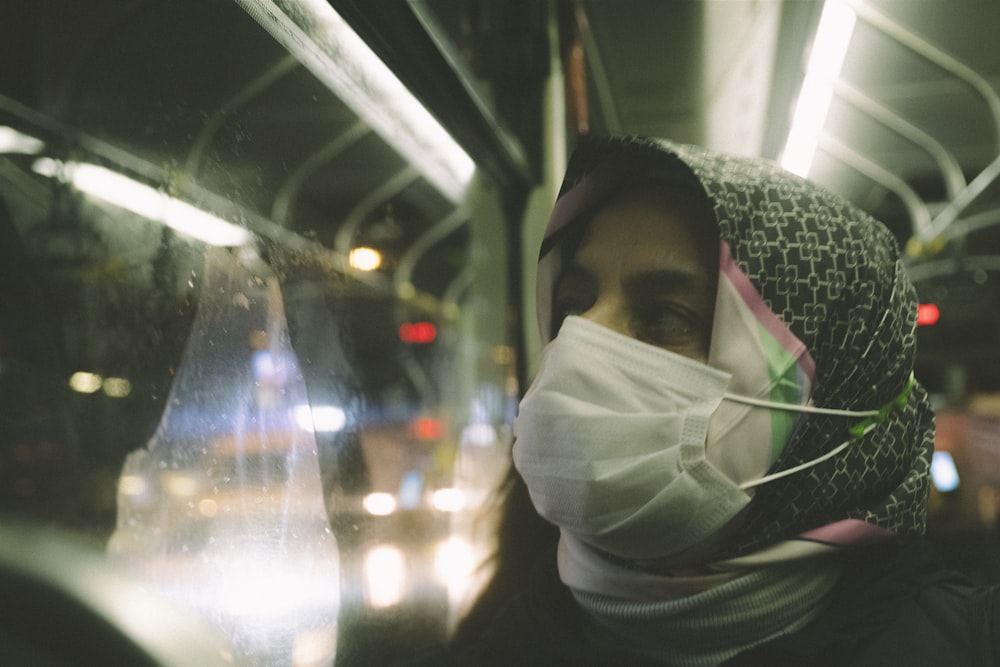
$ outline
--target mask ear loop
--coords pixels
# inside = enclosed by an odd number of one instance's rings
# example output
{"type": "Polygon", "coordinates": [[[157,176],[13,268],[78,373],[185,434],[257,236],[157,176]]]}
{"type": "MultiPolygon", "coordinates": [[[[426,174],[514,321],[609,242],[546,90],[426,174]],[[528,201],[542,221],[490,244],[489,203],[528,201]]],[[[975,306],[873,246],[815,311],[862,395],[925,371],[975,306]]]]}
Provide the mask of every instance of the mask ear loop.
{"type": "MultiPolygon", "coordinates": [[[[907,404],[916,382],[912,371],[906,384],[899,394],[876,411],[851,411],[789,405],[787,409],[818,414],[849,416],[868,415],[867,418],[849,427],[850,437],[838,446],[818,457],[796,466],[740,484],[740,488],[746,490],[790,475],[812,467],[835,456],[870,432],[880,424],[884,423],[895,409],[903,409],[907,404]]],[[[764,407],[778,407],[774,404],[745,397],[738,397],[741,403],[760,404],[764,407]]]]}

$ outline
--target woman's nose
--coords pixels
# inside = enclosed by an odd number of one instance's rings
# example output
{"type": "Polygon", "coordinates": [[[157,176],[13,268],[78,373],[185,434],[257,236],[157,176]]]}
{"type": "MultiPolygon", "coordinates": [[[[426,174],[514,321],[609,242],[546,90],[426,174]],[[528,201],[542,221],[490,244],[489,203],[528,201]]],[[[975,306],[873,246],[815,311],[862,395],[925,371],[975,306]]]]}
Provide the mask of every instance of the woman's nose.
{"type": "Polygon", "coordinates": [[[607,299],[598,299],[591,307],[581,314],[581,317],[619,333],[628,336],[632,336],[629,319],[622,303],[618,299],[609,298],[607,299]]]}

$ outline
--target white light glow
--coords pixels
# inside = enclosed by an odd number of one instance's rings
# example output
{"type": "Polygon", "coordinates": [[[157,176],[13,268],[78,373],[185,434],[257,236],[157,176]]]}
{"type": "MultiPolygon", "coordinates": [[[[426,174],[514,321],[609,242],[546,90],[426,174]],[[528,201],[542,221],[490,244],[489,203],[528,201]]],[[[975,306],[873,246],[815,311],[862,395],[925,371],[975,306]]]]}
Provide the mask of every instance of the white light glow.
{"type": "Polygon", "coordinates": [[[372,271],[380,267],[382,262],[382,258],[381,253],[374,249],[366,247],[359,247],[351,250],[349,254],[349,264],[351,267],[361,271],[372,271]]]}
{"type": "Polygon", "coordinates": [[[28,154],[32,155],[40,153],[44,147],[44,142],[34,137],[22,133],[8,126],[0,126],[0,154],[28,154]]]}
{"type": "Polygon", "coordinates": [[[445,512],[457,512],[463,509],[466,505],[466,496],[464,492],[459,489],[449,488],[444,488],[433,491],[432,498],[432,504],[437,510],[445,512]]]}
{"type": "Polygon", "coordinates": [[[147,480],[143,477],[136,475],[122,475],[119,480],[118,490],[121,494],[129,496],[140,496],[146,493],[149,487],[147,480]]]}
{"type": "Polygon", "coordinates": [[[940,492],[948,492],[953,491],[958,488],[960,481],[958,473],[953,458],[950,453],[942,451],[937,451],[932,454],[931,477],[934,485],[940,492]]]}
{"type": "Polygon", "coordinates": [[[345,426],[346,420],[346,416],[343,410],[334,406],[317,406],[312,408],[313,419],[316,431],[321,432],[334,432],[339,431],[345,426]]]}
{"type": "Polygon", "coordinates": [[[453,537],[438,544],[435,554],[435,572],[440,581],[447,582],[469,576],[472,571],[474,565],[472,548],[468,541],[457,537],[453,537]]]}
{"type": "Polygon", "coordinates": [[[808,175],[821,131],[824,125],[833,95],[833,88],[840,74],[856,21],[856,14],[841,0],[827,0],[824,6],[794,114],[791,129],[781,161],[784,168],[801,176],[808,175]]]}
{"type": "Polygon", "coordinates": [[[217,515],[219,509],[218,504],[216,501],[210,498],[204,498],[198,502],[198,510],[201,515],[207,517],[213,517],[217,515]]]}
{"type": "Polygon", "coordinates": [[[335,579],[306,572],[299,572],[276,554],[256,553],[251,550],[244,553],[233,553],[204,594],[227,614],[237,618],[255,617],[259,621],[275,622],[288,614],[300,614],[305,610],[315,608],[317,602],[324,602],[337,594],[335,579]]]}
{"type": "Polygon", "coordinates": [[[103,378],[98,374],[87,372],[76,372],[69,378],[69,386],[75,391],[80,393],[91,394],[100,390],[103,384],[103,378]]]}
{"type": "Polygon", "coordinates": [[[124,378],[116,377],[105,378],[102,384],[103,392],[110,397],[117,398],[123,398],[129,396],[132,390],[132,386],[130,381],[124,378]]]}
{"type": "Polygon", "coordinates": [[[315,406],[301,405],[294,408],[294,415],[297,425],[303,430],[319,432],[337,432],[343,429],[346,423],[346,414],[340,407],[325,405],[315,406]]]}
{"type": "Polygon", "coordinates": [[[473,576],[475,568],[475,556],[471,545],[467,540],[457,537],[452,537],[436,545],[434,569],[436,578],[447,587],[449,600],[454,604],[465,599],[473,583],[473,576]]]}
{"type": "Polygon", "coordinates": [[[164,473],[161,478],[161,483],[164,490],[170,495],[182,497],[188,497],[192,496],[197,492],[198,486],[197,480],[191,477],[178,473],[164,473]]]}
{"type": "Polygon", "coordinates": [[[296,12],[304,17],[297,23],[287,15],[271,0],[236,0],[250,13],[285,47],[407,160],[418,169],[429,182],[454,203],[460,202],[475,170],[475,164],[465,151],[325,0],[300,0],[296,5],[296,12]],[[313,27],[309,35],[300,27],[307,22],[313,27]]]}
{"type": "Polygon", "coordinates": [[[295,637],[292,652],[292,667],[311,667],[333,664],[337,646],[337,639],[336,624],[303,632],[295,637]]]}
{"type": "Polygon", "coordinates": [[[480,423],[478,424],[469,424],[461,431],[461,443],[476,446],[486,446],[495,443],[499,437],[496,430],[490,423],[480,423]]]}
{"type": "Polygon", "coordinates": [[[366,511],[372,515],[381,516],[389,515],[396,511],[398,504],[396,499],[392,494],[383,492],[373,492],[364,497],[363,506],[366,511]]]}
{"type": "Polygon", "coordinates": [[[406,582],[406,567],[405,558],[401,550],[393,546],[383,545],[372,549],[364,556],[364,592],[367,603],[374,608],[383,608],[396,605],[401,602],[406,582]]]}
{"type": "Polygon", "coordinates": [[[249,242],[252,236],[244,229],[124,175],[98,165],[70,162],[60,163],[46,157],[35,161],[33,168],[37,173],[51,177],[62,176],[78,189],[94,197],[149,219],[166,225],[182,233],[214,246],[227,247],[240,246],[249,242]]]}

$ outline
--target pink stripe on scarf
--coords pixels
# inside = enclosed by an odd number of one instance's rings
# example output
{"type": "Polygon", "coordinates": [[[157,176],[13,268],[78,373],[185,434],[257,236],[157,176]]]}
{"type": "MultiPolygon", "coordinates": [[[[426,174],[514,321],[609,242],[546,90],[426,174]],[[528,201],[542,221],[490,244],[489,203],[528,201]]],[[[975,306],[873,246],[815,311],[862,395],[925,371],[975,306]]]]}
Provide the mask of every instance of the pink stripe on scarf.
{"type": "Polygon", "coordinates": [[[756,289],[734,261],[728,244],[722,240],[720,254],[720,274],[730,282],[760,324],[795,358],[811,384],[815,377],[815,362],[804,345],[765,303],[756,289]]]}
{"type": "Polygon", "coordinates": [[[884,539],[892,536],[891,531],[858,519],[844,519],[801,534],[799,538],[836,545],[842,545],[855,544],[884,539]]]}

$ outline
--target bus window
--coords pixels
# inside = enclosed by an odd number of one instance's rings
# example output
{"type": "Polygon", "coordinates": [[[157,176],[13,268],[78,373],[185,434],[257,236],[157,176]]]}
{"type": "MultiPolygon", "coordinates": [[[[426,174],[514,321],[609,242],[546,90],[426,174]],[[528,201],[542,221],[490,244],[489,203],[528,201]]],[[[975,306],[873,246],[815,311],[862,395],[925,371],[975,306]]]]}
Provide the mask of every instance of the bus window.
{"type": "Polygon", "coordinates": [[[495,182],[402,86],[326,2],[59,1],[24,4],[24,16],[0,26],[4,44],[35,59],[29,68],[4,58],[0,106],[0,492],[3,514],[58,528],[107,553],[107,559],[225,635],[234,664],[377,665],[445,637],[487,573],[489,496],[507,467],[518,386],[508,236],[521,194],[495,182]]]}

